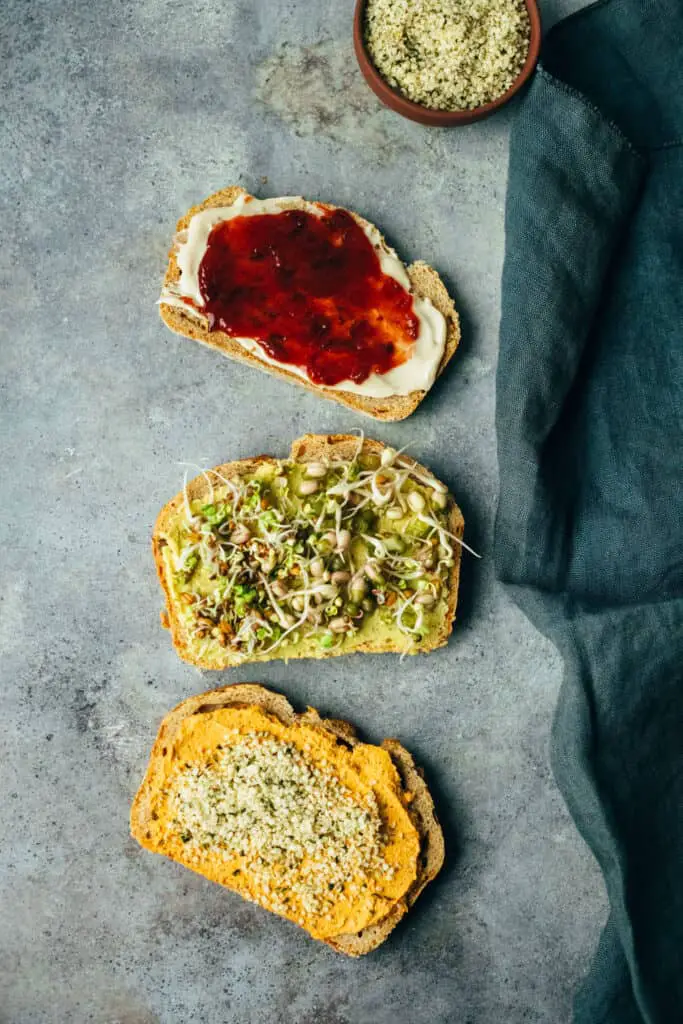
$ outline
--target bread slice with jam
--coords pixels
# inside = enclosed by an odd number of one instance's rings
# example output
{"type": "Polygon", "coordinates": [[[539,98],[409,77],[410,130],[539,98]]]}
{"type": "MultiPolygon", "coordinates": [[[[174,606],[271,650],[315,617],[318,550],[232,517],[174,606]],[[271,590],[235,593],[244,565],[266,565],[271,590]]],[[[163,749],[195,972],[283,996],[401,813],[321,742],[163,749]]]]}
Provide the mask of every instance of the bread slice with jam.
{"type": "Polygon", "coordinates": [[[285,697],[255,684],[237,684],[192,697],[176,707],[162,721],[143,781],[133,802],[130,819],[132,835],[147,850],[164,855],[298,925],[339,952],[356,957],[374,950],[383,942],[441,868],[444,860],[444,841],[429,791],[410,754],[395,740],[386,740],[379,746],[362,743],[349,723],[321,718],[313,708],[297,715],[285,697]]]}
{"type": "Polygon", "coordinates": [[[160,511],[153,532],[153,555],[167,604],[162,619],[181,658],[204,670],[277,659],[322,658],[357,652],[419,654],[447,644],[456,611],[464,522],[461,511],[445,485],[414,460],[380,443],[350,435],[306,435],[293,443],[289,458],[283,460],[265,455],[224,464],[195,478],[160,511]]]}
{"type": "Polygon", "coordinates": [[[161,317],[171,331],[210,346],[230,358],[271,373],[378,420],[401,420],[413,412],[454,354],[460,339],[459,319],[453,302],[437,272],[420,260],[405,268],[374,226],[353,212],[295,197],[276,200],[257,201],[238,186],[223,189],[188,211],[178,222],[159,304],[161,317]],[[181,255],[194,219],[213,209],[230,211],[237,203],[247,214],[251,205],[273,202],[284,216],[300,215],[301,224],[292,224],[292,231],[306,230],[305,218],[314,228],[336,216],[345,221],[316,248],[320,272],[310,275],[310,246],[315,244],[312,236],[298,252],[295,240],[264,237],[266,220],[259,216],[259,246],[244,234],[247,252],[228,253],[235,267],[224,266],[214,282],[219,266],[208,267],[198,253],[181,255]],[[439,347],[431,345],[428,370],[420,346],[410,340],[429,328],[428,321],[438,325],[439,347]],[[369,267],[364,299],[358,299],[359,280],[343,289],[343,272],[361,266],[369,267]],[[186,264],[192,264],[193,298],[181,290],[186,264]],[[356,230],[355,244],[365,251],[351,252],[344,263],[345,237],[351,237],[356,230]],[[224,319],[205,301],[213,280],[213,300],[220,298],[224,319]],[[279,297],[270,310],[267,283],[277,282],[279,297]],[[303,356],[301,331],[306,335],[309,350],[303,356]],[[383,295],[389,309],[371,297],[383,295]],[[385,370],[387,351],[393,371],[385,370]],[[415,316],[419,305],[428,315],[415,316]],[[335,254],[343,260],[336,271],[335,254]],[[267,317],[273,317],[273,331],[268,326],[267,317]],[[394,269],[383,272],[384,261],[394,269]],[[254,280],[250,267],[261,276],[254,280]]]}

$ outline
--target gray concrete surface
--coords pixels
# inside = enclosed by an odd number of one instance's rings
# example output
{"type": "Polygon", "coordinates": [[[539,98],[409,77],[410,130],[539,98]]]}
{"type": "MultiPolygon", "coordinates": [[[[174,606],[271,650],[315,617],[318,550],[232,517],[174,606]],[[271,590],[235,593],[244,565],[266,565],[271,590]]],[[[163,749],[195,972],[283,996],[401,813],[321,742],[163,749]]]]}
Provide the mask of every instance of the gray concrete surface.
{"type": "MultiPolygon", "coordinates": [[[[548,732],[560,674],[559,659],[494,583],[489,555],[497,480],[493,412],[509,111],[471,128],[440,132],[409,124],[379,107],[359,77],[350,46],[351,0],[248,0],[6,1],[2,9],[0,82],[5,111],[0,152],[2,223],[2,502],[0,644],[3,655],[0,812],[0,1020],[5,1024],[228,1022],[294,1024],[513,1024],[568,1021],[572,991],[584,972],[606,911],[596,867],[569,819],[548,770],[548,732]],[[456,361],[417,414],[404,424],[372,427],[374,435],[412,450],[453,486],[468,520],[468,538],[486,557],[465,567],[460,621],[448,650],[400,665],[393,657],[353,658],[202,676],[176,658],[157,618],[161,603],[148,547],[156,510],[179,488],[182,461],[215,463],[258,451],[284,454],[291,438],[307,430],[338,431],[361,425],[355,415],[169,334],[154,308],[174,220],[193,202],[234,181],[260,194],[300,193],[354,207],[381,225],[406,258],[426,257],[445,274],[463,312],[464,340],[456,361]],[[359,962],[347,961],[298,931],[169,862],[145,853],[128,837],[127,813],[160,717],[181,698],[215,684],[255,678],[361,726],[371,739],[397,734],[428,768],[448,837],[450,864],[405,924],[379,952],[359,962]]],[[[544,8],[547,22],[570,10],[569,1],[544,8]]]]}

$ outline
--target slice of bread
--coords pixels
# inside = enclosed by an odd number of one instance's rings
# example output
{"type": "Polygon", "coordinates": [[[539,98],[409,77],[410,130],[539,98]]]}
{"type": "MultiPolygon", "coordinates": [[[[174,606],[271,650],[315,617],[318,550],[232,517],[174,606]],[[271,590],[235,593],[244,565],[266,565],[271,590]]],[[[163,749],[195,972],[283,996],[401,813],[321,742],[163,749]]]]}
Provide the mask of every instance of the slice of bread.
{"type": "MultiPolygon", "coordinates": [[[[280,367],[271,365],[256,354],[248,351],[237,341],[219,330],[209,331],[207,318],[192,315],[173,305],[166,304],[161,300],[159,314],[168,327],[176,333],[205,344],[236,360],[259,368],[376,419],[392,421],[404,419],[412,413],[426,395],[422,389],[409,394],[378,398],[318,386],[287,369],[285,365],[280,367]]],[[[460,341],[460,328],[458,315],[445,286],[436,271],[420,260],[406,268],[415,295],[428,298],[447,321],[446,347],[437,373],[442,372],[453,355],[460,341]]],[[[231,206],[240,196],[247,195],[243,188],[232,186],[216,193],[199,205],[192,208],[178,221],[176,231],[180,232],[187,228],[193,216],[205,209],[231,206]]],[[[174,285],[181,276],[173,247],[169,253],[169,262],[164,281],[165,288],[174,285]]],[[[362,227],[372,226],[357,214],[349,212],[362,227]]],[[[303,202],[292,199],[287,208],[303,208],[303,202]]],[[[318,204],[325,209],[333,209],[327,204],[318,204]]]]}
{"type": "MultiPolygon", "coordinates": [[[[130,821],[132,835],[145,849],[168,856],[195,871],[273,910],[267,897],[256,882],[256,891],[245,882],[231,884],[230,879],[240,875],[241,871],[225,872],[226,858],[210,849],[197,856],[192,853],[185,839],[181,844],[169,836],[167,809],[164,804],[170,788],[169,781],[178,765],[177,755],[186,756],[186,748],[180,746],[180,734],[187,719],[194,719],[201,741],[200,751],[206,761],[219,749],[220,727],[212,724],[211,739],[201,731],[203,723],[195,721],[201,716],[207,718],[220,709],[257,709],[287,729],[281,734],[286,740],[301,724],[322,735],[330,749],[329,736],[343,763],[348,766],[352,755],[356,766],[365,764],[368,754],[376,759],[378,748],[361,743],[353,727],[345,722],[321,718],[313,708],[297,715],[285,697],[256,684],[235,684],[190,698],[173,709],[163,720],[153,747],[145,776],[132,805],[130,821]]],[[[389,755],[394,794],[418,838],[417,854],[410,866],[410,881],[398,897],[382,906],[381,915],[366,927],[354,932],[341,932],[326,936],[316,935],[339,952],[356,957],[376,949],[413,905],[424,888],[440,871],[445,855],[443,834],[435,814],[434,805],[423,776],[410,755],[396,739],[387,739],[379,747],[389,755]]],[[[282,916],[295,920],[297,916],[275,909],[282,916]]],[[[393,827],[385,822],[384,833],[390,835],[393,827]]],[[[415,843],[408,846],[414,852],[415,843]]]]}
{"type": "MultiPolygon", "coordinates": [[[[428,616],[429,628],[419,642],[378,623],[380,607],[367,617],[372,626],[353,632],[340,645],[327,649],[304,637],[300,641],[277,646],[274,650],[250,653],[196,638],[187,605],[193,596],[179,593],[170,553],[179,529],[184,529],[187,504],[212,501],[212,487],[232,480],[249,478],[263,467],[281,467],[283,463],[271,456],[263,455],[225,464],[194,479],[161,510],[154,527],[152,542],[155,565],[167,601],[161,624],[170,629],[174,646],[182,659],[203,669],[222,669],[244,663],[309,657],[320,658],[349,653],[387,653],[414,654],[428,652],[446,644],[452,630],[457,602],[461,556],[461,547],[457,539],[463,538],[464,520],[459,507],[443,485],[426,468],[404,455],[398,456],[394,470],[413,471],[442,489],[444,507],[441,513],[443,524],[452,541],[452,564],[445,566],[438,590],[440,594],[438,603],[428,616]]],[[[382,454],[392,452],[379,442],[350,435],[316,435],[308,434],[292,443],[290,458],[297,465],[322,464],[333,468],[341,460],[381,460],[382,454]]]]}

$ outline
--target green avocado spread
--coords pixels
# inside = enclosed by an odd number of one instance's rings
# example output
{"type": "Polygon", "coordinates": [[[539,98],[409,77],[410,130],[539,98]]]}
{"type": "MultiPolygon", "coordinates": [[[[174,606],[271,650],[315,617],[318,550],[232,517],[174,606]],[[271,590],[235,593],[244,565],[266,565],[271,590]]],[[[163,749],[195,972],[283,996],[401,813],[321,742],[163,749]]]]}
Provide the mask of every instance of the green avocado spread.
{"type": "Polygon", "coordinates": [[[220,661],[228,650],[245,658],[301,656],[356,649],[367,642],[414,654],[429,646],[448,615],[448,592],[457,538],[450,532],[449,517],[453,502],[442,484],[389,448],[380,456],[363,454],[350,459],[324,462],[266,461],[247,476],[224,476],[209,470],[205,498],[189,501],[187,494],[165,536],[162,555],[171,596],[193,649],[203,662],[220,661]]]}

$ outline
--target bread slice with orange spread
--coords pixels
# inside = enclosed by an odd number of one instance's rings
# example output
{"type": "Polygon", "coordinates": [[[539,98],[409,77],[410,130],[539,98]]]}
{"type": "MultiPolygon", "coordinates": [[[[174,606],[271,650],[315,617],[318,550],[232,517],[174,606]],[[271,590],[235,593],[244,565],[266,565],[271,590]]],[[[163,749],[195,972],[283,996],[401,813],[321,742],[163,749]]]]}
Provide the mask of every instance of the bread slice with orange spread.
{"type": "Polygon", "coordinates": [[[368,953],[383,942],[441,868],[444,858],[444,840],[428,789],[410,754],[395,740],[386,740],[379,746],[362,743],[348,723],[321,718],[312,708],[298,715],[284,697],[255,684],[237,684],[189,698],[168,714],[161,724],[143,781],[131,807],[131,832],[144,848],[168,857],[304,928],[311,936],[352,957],[368,953]]]}
{"type": "Polygon", "coordinates": [[[275,375],[379,420],[401,420],[412,413],[455,353],[460,337],[458,313],[438,273],[421,260],[406,268],[373,225],[353,212],[296,197],[259,200],[235,186],[221,190],[190,210],[178,221],[159,303],[162,319],[172,331],[215,348],[222,354],[275,375]],[[392,295],[410,319],[410,333],[406,335],[369,299],[362,309],[348,307],[357,286],[344,290],[343,275],[359,263],[355,251],[344,263],[345,239],[355,230],[355,242],[372,278],[369,295],[392,295]],[[226,267],[217,284],[205,268],[208,249],[215,255],[220,233],[249,217],[258,218],[260,243],[247,254],[233,253],[241,268],[226,267]],[[316,227],[334,216],[345,221],[319,243],[320,275],[311,274],[305,247],[298,253],[295,240],[267,237],[267,224],[283,217],[300,217],[291,230],[305,231],[307,223],[316,227]],[[280,282],[279,301],[294,302],[285,326],[269,332],[263,317],[277,317],[277,307],[267,311],[268,293],[250,281],[249,267],[263,268],[269,259],[275,263],[271,279],[280,282]],[[364,370],[357,366],[339,379],[313,370],[326,362],[350,359],[352,352],[367,363],[364,370]],[[237,329],[228,317],[238,301],[252,306],[255,335],[237,329]],[[297,350],[313,319],[320,334],[305,365],[289,349],[297,350]],[[381,361],[387,349],[395,351],[391,370],[381,361]],[[367,351],[370,337],[375,337],[378,362],[367,351]],[[222,298],[227,320],[216,313],[215,303],[222,298]],[[342,260],[336,274],[334,259],[342,260]]]}
{"type": "Polygon", "coordinates": [[[200,668],[219,669],[250,662],[311,657],[320,658],[356,652],[414,654],[432,651],[448,642],[456,609],[464,524],[462,513],[445,485],[411,458],[378,442],[349,435],[306,435],[293,443],[289,459],[261,456],[225,464],[199,475],[161,510],[153,531],[153,552],[167,607],[163,617],[180,657],[200,668]]]}

